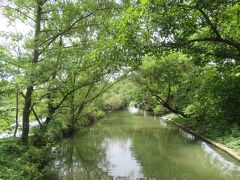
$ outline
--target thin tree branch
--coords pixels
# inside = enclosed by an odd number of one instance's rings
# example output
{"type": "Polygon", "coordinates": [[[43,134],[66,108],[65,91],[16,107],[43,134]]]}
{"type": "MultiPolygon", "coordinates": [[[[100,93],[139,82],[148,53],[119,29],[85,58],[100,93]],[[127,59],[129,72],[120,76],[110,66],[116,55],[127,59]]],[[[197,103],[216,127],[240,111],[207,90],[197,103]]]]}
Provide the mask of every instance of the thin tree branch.
{"type": "Polygon", "coordinates": [[[6,7],[10,8],[10,9],[15,11],[18,12],[26,17],[34,22],[36,22],[34,19],[27,14],[21,11],[20,9],[12,7],[8,5],[4,6],[5,5],[0,5],[0,7],[6,8],[6,7]]]}
{"type": "Polygon", "coordinates": [[[33,106],[31,107],[33,108],[31,108],[34,115],[36,119],[40,126],[41,128],[42,126],[42,124],[33,106]]]}

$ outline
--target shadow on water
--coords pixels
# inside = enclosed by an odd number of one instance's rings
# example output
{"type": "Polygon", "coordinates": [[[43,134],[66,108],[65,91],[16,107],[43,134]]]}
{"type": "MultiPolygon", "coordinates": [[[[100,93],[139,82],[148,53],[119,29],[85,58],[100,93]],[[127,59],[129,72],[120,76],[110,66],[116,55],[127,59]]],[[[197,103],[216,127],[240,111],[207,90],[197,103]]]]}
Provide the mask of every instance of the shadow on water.
{"type": "Polygon", "coordinates": [[[150,116],[146,117],[140,114],[130,114],[127,112],[118,112],[112,114],[104,119],[101,123],[91,128],[85,129],[80,132],[73,138],[64,140],[53,148],[52,152],[56,158],[51,164],[51,170],[55,172],[56,176],[50,179],[89,179],[96,180],[100,179],[104,180],[113,179],[119,180],[126,179],[132,180],[137,179],[170,179],[194,179],[192,180],[203,179],[240,179],[240,164],[226,154],[218,150],[199,140],[193,136],[185,132],[175,128],[167,124],[155,117],[150,116]]]}

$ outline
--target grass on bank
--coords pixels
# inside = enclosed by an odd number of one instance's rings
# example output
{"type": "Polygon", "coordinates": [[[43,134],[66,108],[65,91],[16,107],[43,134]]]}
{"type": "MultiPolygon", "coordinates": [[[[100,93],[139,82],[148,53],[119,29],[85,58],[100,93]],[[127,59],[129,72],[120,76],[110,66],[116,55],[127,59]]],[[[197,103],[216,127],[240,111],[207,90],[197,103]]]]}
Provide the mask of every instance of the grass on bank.
{"type": "Polygon", "coordinates": [[[218,127],[217,124],[213,124],[203,121],[199,122],[194,119],[189,118],[185,118],[178,116],[174,114],[171,114],[168,118],[183,125],[192,130],[193,130],[199,134],[211,139],[212,139],[217,142],[225,145],[225,146],[235,150],[238,154],[239,156],[240,154],[240,130],[237,126],[233,126],[228,130],[221,128],[223,127],[218,127]]]}

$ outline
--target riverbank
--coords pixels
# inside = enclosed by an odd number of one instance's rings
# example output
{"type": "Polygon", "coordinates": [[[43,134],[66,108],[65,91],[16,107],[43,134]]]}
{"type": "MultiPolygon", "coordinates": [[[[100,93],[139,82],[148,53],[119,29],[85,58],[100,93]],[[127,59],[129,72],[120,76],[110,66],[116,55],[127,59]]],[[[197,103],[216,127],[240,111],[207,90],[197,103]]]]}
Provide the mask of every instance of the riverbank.
{"type": "Polygon", "coordinates": [[[194,135],[200,139],[220,149],[239,161],[240,161],[240,137],[234,137],[230,135],[226,136],[222,135],[217,135],[213,133],[210,133],[211,129],[201,126],[202,127],[193,124],[191,120],[187,120],[186,118],[183,118],[173,114],[168,114],[170,115],[161,116],[161,120],[162,119],[169,122],[169,123],[173,124],[178,127],[189,133],[194,135]],[[201,131],[203,129],[206,131],[201,131]]]}

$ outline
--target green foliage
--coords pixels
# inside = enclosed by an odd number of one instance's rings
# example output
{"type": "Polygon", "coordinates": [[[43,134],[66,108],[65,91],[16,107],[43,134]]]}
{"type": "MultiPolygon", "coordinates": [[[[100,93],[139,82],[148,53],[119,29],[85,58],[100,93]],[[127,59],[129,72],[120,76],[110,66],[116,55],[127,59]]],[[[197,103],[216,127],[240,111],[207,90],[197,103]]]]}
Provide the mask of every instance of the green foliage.
{"type": "Polygon", "coordinates": [[[156,104],[154,108],[153,109],[154,114],[158,116],[160,116],[170,113],[170,111],[163,107],[156,104]]]}
{"type": "Polygon", "coordinates": [[[239,32],[239,3],[236,1],[180,1],[174,0],[172,1],[139,1],[130,5],[127,10],[129,16],[123,15],[120,23],[122,23],[118,30],[121,36],[123,29],[127,29],[131,33],[127,33],[120,39],[126,43],[128,39],[132,39],[132,44],[128,45],[131,50],[143,52],[143,64],[136,75],[139,86],[143,95],[142,101],[145,101],[146,106],[151,106],[158,111],[162,108],[157,106],[156,99],[151,97],[153,95],[160,97],[162,102],[166,102],[170,99],[170,105],[181,110],[186,114],[191,116],[191,126],[199,126],[198,130],[209,135],[214,137],[227,136],[237,136],[240,124],[239,95],[239,55],[240,49],[239,32]],[[184,55],[189,60],[185,62],[185,69],[173,54],[171,55],[171,51],[177,49],[181,51],[183,60],[184,55]],[[144,35],[143,29],[147,30],[147,36],[144,35]],[[168,96],[170,90],[172,96],[168,96]],[[166,86],[171,85],[171,89],[166,86]]]}
{"type": "MultiPolygon", "coordinates": [[[[8,39],[9,43],[0,48],[0,131],[5,130],[13,121],[17,110],[15,102],[16,93],[20,94],[19,103],[19,117],[24,114],[24,122],[47,117],[48,121],[41,130],[38,126],[34,131],[33,142],[39,145],[48,145],[62,138],[62,129],[66,127],[73,130],[78,124],[86,124],[104,116],[107,112],[124,108],[131,102],[141,103],[144,109],[152,110],[160,114],[164,114],[170,111],[191,117],[188,125],[195,127],[210,136],[222,138],[221,134],[228,137],[226,141],[231,146],[237,146],[239,133],[240,117],[239,73],[240,33],[239,13],[240,5],[235,1],[197,1],[193,0],[183,1],[176,0],[166,1],[162,0],[158,1],[146,0],[117,3],[111,0],[97,1],[32,1],[15,0],[0,4],[0,8],[12,24],[17,20],[29,25],[34,33],[25,34],[17,33],[0,33],[1,38],[8,39]],[[119,76],[125,73],[128,78],[109,89],[115,82],[111,82],[112,77],[119,76]]],[[[31,179],[38,178],[33,175],[39,173],[38,168],[41,161],[42,151],[31,147],[24,154],[18,151],[21,146],[12,144],[11,148],[3,144],[3,150],[6,155],[8,149],[12,154],[11,158],[15,158],[12,148],[20,155],[19,163],[26,165],[15,172],[27,177],[32,173],[31,179]]],[[[3,168],[7,172],[5,178],[15,173],[8,159],[5,163],[9,169],[3,168]]],[[[24,133],[29,131],[24,128],[24,133]]]]}
{"type": "Polygon", "coordinates": [[[236,123],[239,127],[239,117],[240,113],[239,109],[240,103],[239,99],[240,99],[238,91],[239,87],[239,77],[234,76],[234,69],[230,70],[228,69],[221,71],[214,66],[215,65],[211,65],[205,68],[200,77],[195,80],[200,83],[197,90],[191,100],[193,102],[187,107],[186,112],[193,114],[194,117],[200,121],[205,121],[215,126],[215,128],[222,129],[227,133],[232,124],[236,123]]]}
{"type": "MultiPolygon", "coordinates": [[[[103,40],[110,37],[108,27],[113,17],[117,16],[118,6],[122,5],[110,0],[98,1],[79,1],[75,2],[71,1],[65,2],[60,1],[56,2],[46,1],[29,1],[24,4],[23,1],[16,0],[0,4],[4,14],[11,24],[19,20],[33,30],[33,33],[1,33],[1,37],[9,40],[9,48],[1,47],[0,64],[0,68],[2,73],[0,82],[4,87],[3,97],[6,97],[8,93],[12,95],[17,92],[21,95],[20,108],[25,110],[18,113],[20,118],[22,114],[23,124],[27,124],[23,128],[23,141],[27,142],[28,136],[28,127],[29,121],[42,118],[47,117],[47,124],[55,119],[61,119],[63,125],[70,126],[74,129],[81,116],[85,106],[96,98],[109,88],[109,77],[118,72],[123,64],[119,61],[121,57],[112,58],[117,54],[112,54],[108,56],[108,49],[102,49],[107,42],[103,40]]],[[[52,129],[51,133],[47,135],[52,142],[57,133],[52,129]]],[[[46,139],[48,142],[48,138],[41,138],[36,135],[36,139],[46,139]]],[[[6,114],[11,113],[7,110],[6,114]]],[[[46,128],[51,129],[52,127],[46,128]]]]}
{"type": "Polygon", "coordinates": [[[99,98],[94,101],[91,105],[96,108],[100,110],[107,111],[105,112],[119,110],[127,107],[131,101],[137,101],[138,99],[137,94],[138,92],[137,87],[131,80],[131,74],[129,77],[122,80],[115,84],[114,85],[113,87],[109,89],[99,98]]]}
{"type": "Polygon", "coordinates": [[[48,131],[46,132],[45,137],[46,138],[48,143],[54,143],[62,139],[63,138],[62,131],[61,131],[63,127],[62,122],[54,120],[48,127],[48,131]]]}
{"type": "Polygon", "coordinates": [[[184,108],[188,102],[188,98],[187,93],[191,90],[190,79],[192,75],[193,77],[193,72],[194,68],[196,69],[187,56],[186,56],[180,52],[176,52],[172,51],[158,57],[154,56],[145,56],[143,59],[143,64],[137,72],[136,77],[136,81],[141,89],[143,93],[142,100],[145,101],[145,104],[151,104],[151,106],[159,106],[159,102],[163,107],[167,104],[172,107],[180,110],[184,108]]]}
{"type": "MultiPolygon", "coordinates": [[[[240,140],[239,136],[237,137],[230,136],[227,136],[219,138],[219,140],[222,144],[223,143],[228,147],[233,149],[237,151],[238,154],[240,154],[240,140]]],[[[239,135],[239,132],[238,133],[239,135]]]]}
{"type": "Polygon", "coordinates": [[[1,140],[0,149],[0,178],[3,179],[41,179],[42,176],[41,169],[47,162],[49,159],[48,152],[47,154],[47,149],[41,149],[28,145],[30,146],[23,146],[18,142],[15,140],[9,140],[5,141],[1,140]]]}

